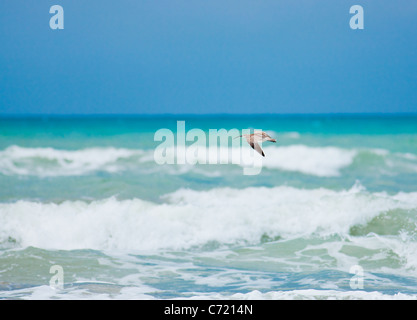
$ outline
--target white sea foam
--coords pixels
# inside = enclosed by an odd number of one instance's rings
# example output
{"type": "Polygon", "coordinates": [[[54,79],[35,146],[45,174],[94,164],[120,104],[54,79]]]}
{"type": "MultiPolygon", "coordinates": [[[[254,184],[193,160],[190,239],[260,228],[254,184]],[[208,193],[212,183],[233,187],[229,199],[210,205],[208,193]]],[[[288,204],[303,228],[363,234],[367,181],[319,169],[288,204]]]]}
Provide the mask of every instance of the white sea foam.
{"type": "MultiPolygon", "coordinates": [[[[402,293],[388,294],[375,291],[354,290],[348,291],[308,289],[302,289],[298,290],[272,291],[263,292],[256,290],[245,293],[224,294],[224,293],[196,293],[187,297],[181,296],[180,299],[185,300],[417,300],[417,295],[413,294],[406,294],[402,293]]],[[[108,288],[100,288],[99,284],[93,283],[90,285],[86,285],[81,288],[73,288],[62,291],[58,291],[47,285],[38,286],[8,291],[0,291],[0,298],[14,298],[28,300],[48,300],[52,299],[59,300],[81,300],[85,299],[92,300],[128,300],[132,299],[149,300],[153,300],[157,299],[151,294],[158,290],[144,286],[139,286],[123,287],[120,289],[114,289],[109,292],[108,288]]]]}
{"type": "MultiPolygon", "coordinates": [[[[243,167],[261,166],[270,170],[277,170],[294,172],[321,177],[331,177],[340,176],[345,168],[349,167],[358,155],[372,154],[382,158],[385,162],[386,168],[380,168],[380,170],[391,174],[397,171],[416,172],[417,165],[415,161],[417,156],[409,153],[391,153],[387,150],[381,149],[346,149],[332,146],[316,147],[298,144],[283,146],[272,145],[266,142],[263,146],[266,155],[264,159],[244,142],[241,147],[228,148],[224,146],[216,147],[180,148],[168,147],[165,154],[172,158],[175,165],[169,164],[160,165],[155,162],[154,149],[132,149],[108,147],[104,148],[99,147],[73,150],[63,150],[51,148],[28,148],[17,146],[11,146],[0,152],[0,174],[11,175],[24,175],[44,177],[80,175],[87,175],[98,171],[115,172],[140,169],[146,164],[148,170],[143,173],[164,170],[168,174],[185,174],[191,171],[196,173],[210,176],[212,171],[208,172],[195,164],[216,164],[221,171],[226,165],[237,165],[243,167]],[[177,153],[184,153],[185,164],[178,164],[177,153]],[[167,169],[168,166],[175,169],[167,169]]],[[[365,159],[364,166],[368,165],[365,159]]]]}
{"type": "Polygon", "coordinates": [[[98,170],[102,170],[110,172],[115,172],[122,168],[116,164],[118,160],[139,156],[143,154],[143,150],[135,150],[109,147],[107,148],[90,148],[78,150],[62,150],[51,148],[27,148],[16,146],[11,146],[0,152],[0,172],[9,175],[15,174],[20,175],[54,176],[71,175],[80,175],[89,173],[98,170]]]}
{"type": "MultiPolygon", "coordinates": [[[[413,294],[406,294],[402,293],[388,294],[375,291],[353,290],[349,291],[327,290],[308,289],[298,290],[274,291],[262,292],[255,290],[245,293],[224,294],[220,293],[194,293],[194,295],[187,297],[181,296],[180,300],[417,300],[417,295],[413,294]]],[[[29,300],[48,300],[52,299],[59,300],[81,300],[85,299],[92,300],[128,300],[132,299],[149,300],[157,299],[141,287],[127,287],[123,288],[118,292],[99,292],[96,287],[89,288],[66,290],[61,292],[55,290],[49,286],[44,285],[35,287],[28,288],[10,291],[0,292],[0,297],[7,298],[15,298],[29,300]]]]}
{"type": "MultiPolygon", "coordinates": [[[[83,285],[77,284],[82,288],[74,288],[62,290],[57,290],[52,287],[47,285],[37,286],[14,290],[0,291],[0,298],[9,299],[40,300],[126,300],[130,299],[149,300],[154,300],[154,297],[147,293],[147,286],[140,286],[117,288],[110,290],[106,287],[102,288],[100,286],[100,282],[94,282],[92,283],[87,283],[83,285]]],[[[153,288],[153,292],[158,290],[153,288]]]]}
{"type": "Polygon", "coordinates": [[[268,168],[299,172],[312,175],[327,177],[340,175],[340,170],[350,165],[358,152],[354,150],[350,150],[334,147],[311,147],[303,145],[289,145],[291,146],[271,147],[266,147],[265,152],[267,155],[264,160],[263,165],[268,168]]]}
{"type": "MultiPolygon", "coordinates": [[[[187,150],[183,151],[188,157],[188,163],[212,163],[227,164],[236,163],[244,167],[253,165],[259,162],[265,168],[287,171],[299,172],[305,174],[326,177],[336,176],[340,175],[340,170],[350,165],[358,152],[355,150],[349,150],[336,147],[311,147],[303,145],[275,146],[269,146],[265,142],[264,151],[267,156],[263,158],[248,146],[244,144],[242,148],[232,148],[220,147],[217,152],[213,152],[213,148],[201,148],[194,154],[187,153],[187,150]]],[[[173,155],[175,150],[172,148],[167,151],[173,155]]]]}
{"type": "MultiPolygon", "coordinates": [[[[144,163],[154,162],[154,150],[129,149],[108,147],[104,148],[89,148],[77,150],[62,150],[51,148],[28,148],[16,146],[11,146],[0,152],[0,173],[8,175],[31,175],[43,177],[50,176],[63,176],[91,174],[96,171],[116,172],[139,167],[144,163]]],[[[356,155],[356,151],[343,149],[335,147],[310,147],[302,145],[295,145],[276,147],[266,146],[265,151],[267,158],[255,158],[260,156],[244,143],[241,148],[214,147],[216,148],[203,147],[195,151],[186,149],[182,150],[186,155],[187,162],[182,166],[188,166],[187,170],[179,170],[179,172],[189,172],[194,164],[239,165],[243,167],[247,167],[259,162],[266,168],[298,172],[311,175],[322,176],[338,176],[341,169],[350,165],[356,155]]],[[[175,156],[176,148],[168,148],[166,152],[175,156]]],[[[172,171],[178,175],[178,170],[172,171]]]]}
{"type": "Polygon", "coordinates": [[[83,201],[66,201],[58,204],[27,201],[0,204],[0,243],[6,243],[12,239],[20,246],[33,246],[42,248],[71,249],[81,248],[131,250],[186,249],[214,242],[225,245],[248,244],[257,244],[265,234],[271,237],[279,236],[284,238],[307,237],[314,235],[325,236],[335,234],[348,235],[352,226],[366,223],[371,219],[392,209],[417,209],[417,193],[402,193],[392,196],[382,193],[368,193],[359,186],[355,186],[349,190],[337,191],[322,188],[310,190],[282,186],[273,188],[249,188],[241,190],[226,188],[217,188],[206,191],[197,191],[182,189],[165,196],[161,204],[144,201],[140,199],[122,200],[111,198],[89,202],[83,201]]]}
{"type": "Polygon", "coordinates": [[[208,294],[197,295],[191,298],[193,299],[226,300],[228,299],[235,300],[417,300],[417,295],[398,293],[392,295],[383,293],[376,291],[353,290],[349,291],[327,290],[306,289],[302,290],[274,291],[265,292],[265,293],[256,290],[246,293],[238,293],[227,296],[223,294],[208,294]]]}

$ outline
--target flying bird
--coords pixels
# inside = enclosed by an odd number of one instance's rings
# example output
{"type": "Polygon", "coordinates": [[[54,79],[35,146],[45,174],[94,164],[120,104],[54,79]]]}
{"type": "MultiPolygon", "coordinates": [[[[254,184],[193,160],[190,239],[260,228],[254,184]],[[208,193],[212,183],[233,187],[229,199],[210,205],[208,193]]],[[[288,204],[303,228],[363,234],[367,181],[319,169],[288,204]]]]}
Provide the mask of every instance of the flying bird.
{"type": "Polygon", "coordinates": [[[272,138],[266,133],[262,131],[263,132],[258,132],[251,134],[246,134],[236,137],[237,138],[241,137],[245,137],[250,146],[264,157],[266,156],[258,143],[259,142],[267,141],[276,142],[276,140],[272,138]]]}

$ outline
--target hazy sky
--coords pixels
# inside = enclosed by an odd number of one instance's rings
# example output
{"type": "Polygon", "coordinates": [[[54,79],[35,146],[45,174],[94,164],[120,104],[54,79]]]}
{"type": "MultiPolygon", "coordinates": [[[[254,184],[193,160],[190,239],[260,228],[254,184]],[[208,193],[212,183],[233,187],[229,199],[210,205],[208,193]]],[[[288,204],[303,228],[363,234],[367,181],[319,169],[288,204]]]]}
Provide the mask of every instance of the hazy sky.
{"type": "Polygon", "coordinates": [[[386,112],[417,112],[417,2],[413,0],[396,1],[376,0],[186,0],[124,0],[114,1],[92,0],[1,0],[0,5],[0,114],[45,113],[49,114],[120,113],[268,113],[386,112]],[[364,30],[353,30],[349,27],[350,7],[357,4],[362,5],[364,12],[364,30]],[[64,10],[64,30],[52,30],[49,25],[51,5],[61,5],[64,10]]]}

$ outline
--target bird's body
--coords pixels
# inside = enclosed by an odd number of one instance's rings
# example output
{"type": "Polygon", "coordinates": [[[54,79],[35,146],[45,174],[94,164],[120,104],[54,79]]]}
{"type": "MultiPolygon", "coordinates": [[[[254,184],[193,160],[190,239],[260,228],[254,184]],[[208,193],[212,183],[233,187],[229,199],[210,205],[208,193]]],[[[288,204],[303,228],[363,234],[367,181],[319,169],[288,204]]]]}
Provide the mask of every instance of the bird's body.
{"type": "Polygon", "coordinates": [[[277,141],[269,136],[269,135],[262,131],[263,132],[256,132],[252,134],[245,134],[238,137],[245,137],[250,146],[259,153],[263,156],[265,157],[265,155],[263,151],[258,143],[260,142],[267,141],[275,142],[277,141]]]}

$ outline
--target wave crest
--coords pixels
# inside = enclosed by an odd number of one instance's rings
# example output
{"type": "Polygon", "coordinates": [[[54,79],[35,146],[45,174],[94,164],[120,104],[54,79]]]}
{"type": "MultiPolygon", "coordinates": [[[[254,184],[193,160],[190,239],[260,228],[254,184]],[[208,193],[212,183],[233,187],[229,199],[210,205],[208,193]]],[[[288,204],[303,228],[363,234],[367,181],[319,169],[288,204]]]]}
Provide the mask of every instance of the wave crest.
{"type": "Polygon", "coordinates": [[[110,172],[115,172],[121,170],[121,166],[116,163],[121,160],[139,156],[143,154],[143,150],[135,150],[109,147],[107,148],[90,148],[78,150],[60,150],[52,148],[27,148],[16,146],[11,146],[0,152],[0,172],[7,175],[33,175],[42,177],[47,176],[60,176],[81,175],[90,173],[99,170],[110,172]]]}
{"type": "MultiPolygon", "coordinates": [[[[205,170],[201,170],[200,164],[217,163],[220,170],[225,166],[238,165],[245,167],[255,163],[254,157],[259,157],[263,167],[272,170],[293,172],[320,177],[336,177],[341,175],[343,170],[351,167],[355,170],[363,169],[369,172],[373,171],[379,174],[412,173],[417,172],[417,156],[411,154],[391,153],[387,150],[381,149],[347,149],[331,146],[315,147],[298,144],[283,146],[274,146],[264,143],[265,159],[257,154],[244,142],[241,148],[235,148],[219,147],[216,152],[211,152],[211,148],[202,147],[196,155],[191,152],[186,155],[192,155],[193,163],[187,162],[183,165],[176,165],[177,170],[164,170],[168,174],[183,174],[192,171],[198,174],[204,174],[205,170]]],[[[28,148],[16,146],[11,146],[0,152],[0,173],[6,175],[20,175],[46,177],[80,175],[87,175],[99,171],[103,171],[111,173],[135,170],[142,168],[155,168],[145,172],[153,172],[162,168],[155,162],[153,149],[130,149],[109,147],[103,148],[91,148],[75,150],[62,150],[51,148],[28,148]]],[[[173,146],[165,151],[175,156],[176,150],[173,146]]],[[[174,167],[166,163],[165,167],[174,167]]]]}
{"type": "MultiPolygon", "coordinates": [[[[4,243],[13,239],[19,247],[33,246],[42,248],[75,249],[86,248],[95,249],[142,250],[175,249],[187,249],[212,243],[226,245],[259,244],[264,239],[285,239],[316,236],[324,237],[335,234],[349,237],[353,226],[364,225],[374,218],[391,210],[417,210],[417,193],[400,193],[396,195],[389,195],[385,193],[369,193],[357,185],[349,190],[337,191],[322,188],[309,190],[289,187],[233,189],[227,188],[217,188],[205,191],[198,191],[182,189],[163,197],[164,202],[159,204],[138,199],[122,200],[111,198],[89,202],[83,201],[67,201],[60,203],[42,203],[22,200],[14,203],[0,204],[0,243],[4,243]]],[[[406,219],[414,219],[410,215],[406,219]]]]}

